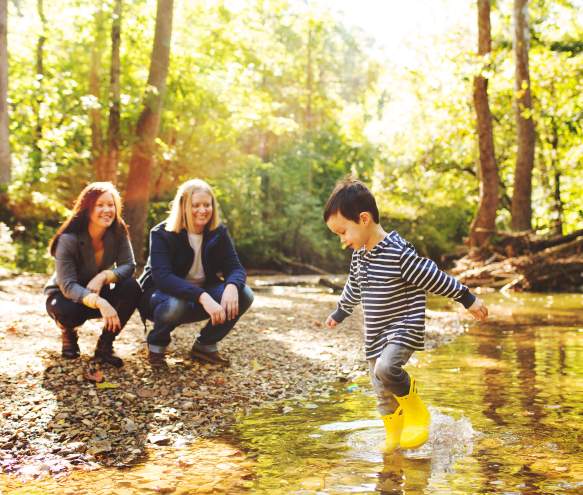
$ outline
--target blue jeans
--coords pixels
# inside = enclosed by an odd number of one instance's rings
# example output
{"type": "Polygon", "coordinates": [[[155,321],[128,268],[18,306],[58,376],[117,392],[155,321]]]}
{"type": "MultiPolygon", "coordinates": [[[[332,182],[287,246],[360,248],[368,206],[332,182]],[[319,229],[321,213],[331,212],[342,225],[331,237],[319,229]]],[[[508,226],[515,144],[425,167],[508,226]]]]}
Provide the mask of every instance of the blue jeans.
{"type": "Polygon", "coordinates": [[[374,390],[377,397],[377,405],[379,413],[383,416],[394,412],[399,407],[394,395],[401,397],[408,394],[410,387],[410,377],[403,368],[410,358],[414,351],[411,349],[401,345],[388,343],[380,355],[377,359],[369,359],[369,369],[374,390]]]}
{"type": "MultiPolygon", "coordinates": [[[[239,289],[239,313],[236,318],[217,325],[212,325],[208,314],[199,302],[180,299],[158,290],[154,291],[150,299],[150,305],[154,328],[148,335],[147,340],[149,349],[153,352],[163,353],[171,341],[171,333],[178,325],[195,322],[209,319],[208,323],[204,326],[196,340],[196,344],[208,351],[216,350],[216,344],[224,338],[232,329],[240,318],[250,307],[254,298],[253,292],[247,285],[243,289],[239,289]]],[[[220,303],[226,285],[221,283],[204,289],[216,302],[220,303]]]]}

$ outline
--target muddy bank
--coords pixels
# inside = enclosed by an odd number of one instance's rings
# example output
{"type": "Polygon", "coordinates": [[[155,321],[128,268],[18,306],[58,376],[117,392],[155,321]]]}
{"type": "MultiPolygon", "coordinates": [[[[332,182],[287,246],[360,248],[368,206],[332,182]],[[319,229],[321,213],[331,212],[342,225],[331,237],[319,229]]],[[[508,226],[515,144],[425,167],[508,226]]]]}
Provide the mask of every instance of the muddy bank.
{"type": "MultiPolygon", "coordinates": [[[[81,359],[72,362],[61,359],[57,329],[45,313],[42,291],[44,277],[32,275],[0,279],[0,386],[3,392],[0,398],[0,468],[2,472],[31,477],[63,474],[73,469],[98,469],[103,466],[124,467],[142,460],[150,447],[186,445],[198,439],[212,437],[233,422],[235,416],[265,403],[327,390],[333,382],[350,380],[365,371],[361,342],[362,315],[359,311],[335,331],[325,329],[322,323],[335,305],[337,297],[325,288],[281,286],[276,277],[249,280],[256,290],[256,302],[224,342],[222,349],[232,360],[232,368],[224,369],[192,362],[186,357],[200,323],[177,328],[168,356],[169,370],[153,371],[145,360],[144,329],[138,315],[134,315],[116,344],[116,350],[126,363],[123,369],[105,368],[106,388],[100,388],[84,378],[100,329],[97,321],[87,322],[80,330],[81,359]]],[[[432,347],[465,331],[456,311],[428,312],[428,346],[432,347]]]]}

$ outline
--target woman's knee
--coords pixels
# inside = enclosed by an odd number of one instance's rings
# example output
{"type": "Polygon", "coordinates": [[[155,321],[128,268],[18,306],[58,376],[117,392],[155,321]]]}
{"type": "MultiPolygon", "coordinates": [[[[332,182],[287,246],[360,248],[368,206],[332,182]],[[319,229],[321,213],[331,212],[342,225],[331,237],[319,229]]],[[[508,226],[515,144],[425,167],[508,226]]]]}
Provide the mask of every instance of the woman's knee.
{"type": "Polygon", "coordinates": [[[239,300],[240,298],[239,305],[241,314],[245,313],[251,306],[254,300],[254,294],[249,286],[245,285],[239,292],[239,300]]]}
{"type": "Polygon", "coordinates": [[[141,295],[141,289],[137,281],[133,278],[129,278],[121,281],[117,282],[115,287],[116,291],[121,297],[125,299],[138,300],[141,295]]]}
{"type": "Polygon", "coordinates": [[[169,324],[171,323],[180,324],[183,317],[187,309],[188,305],[187,301],[166,295],[162,296],[163,300],[156,302],[156,298],[161,296],[155,293],[152,297],[154,305],[153,313],[154,321],[155,323],[164,324],[169,324]]]}
{"type": "Polygon", "coordinates": [[[59,293],[52,295],[47,298],[46,305],[48,315],[64,327],[73,328],[82,325],[87,319],[86,311],[83,305],[74,302],[68,299],[59,293]]]}

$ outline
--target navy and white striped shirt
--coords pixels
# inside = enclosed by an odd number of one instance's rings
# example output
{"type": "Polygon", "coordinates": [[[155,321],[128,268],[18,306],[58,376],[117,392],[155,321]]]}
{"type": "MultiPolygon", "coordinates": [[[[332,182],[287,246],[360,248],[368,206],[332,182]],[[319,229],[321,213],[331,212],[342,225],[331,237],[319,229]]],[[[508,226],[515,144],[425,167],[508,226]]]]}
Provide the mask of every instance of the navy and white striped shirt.
{"type": "Polygon", "coordinates": [[[369,252],[364,247],[353,253],[349,275],[342,294],[332,318],[339,323],[352,313],[354,308],[358,303],[362,303],[365,323],[365,351],[367,359],[378,358],[384,348],[389,342],[398,344],[416,350],[424,350],[426,291],[451,298],[463,304],[467,309],[476,299],[463,284],[451,276],[440,270],[432,260],[421,257],[417,254],[414,247],[393,230],[369,252]]]}

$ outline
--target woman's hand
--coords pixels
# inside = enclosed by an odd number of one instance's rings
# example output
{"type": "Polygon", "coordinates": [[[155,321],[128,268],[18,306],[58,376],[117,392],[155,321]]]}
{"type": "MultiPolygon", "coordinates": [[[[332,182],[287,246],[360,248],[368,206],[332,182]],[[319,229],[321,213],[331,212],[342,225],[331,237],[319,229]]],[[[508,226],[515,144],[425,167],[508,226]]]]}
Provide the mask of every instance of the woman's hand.
{"type": "Polygon", "coordinates": [[[109,302],[103,298],[98,298],[97,302],[96,300],[97,307],[101,313],[104,322],[104,326],[107,331],[114,332],[121,330],[121,323],[117,312],[109,302]]]}
{"type": "Polygon", "coordinates": [[[221,300],[221,306],[225,311],[227,320],[233,320],[238,316],[239,312],[239,301],[238,290],[236,286],[232,284],[228,284],[225,288],[221,300]]]}
{"type": "Polygon", "coordinates": [[[100,272],[91,279],[87,285],[87,289],[94,293],[99,294],[106,283],[107,279],[107,274],[104,272],[100,272]]]}
{"type": "Polygon", "coordinates": [[[204,310],[208,313],[211,319],[211,324],[214,326],[225,322],[226,318],[226,314],[224,308],[212,298],[209,294],[205,292],[201,295],[199,299],[199,303],[203,306],[204,310]]]}

